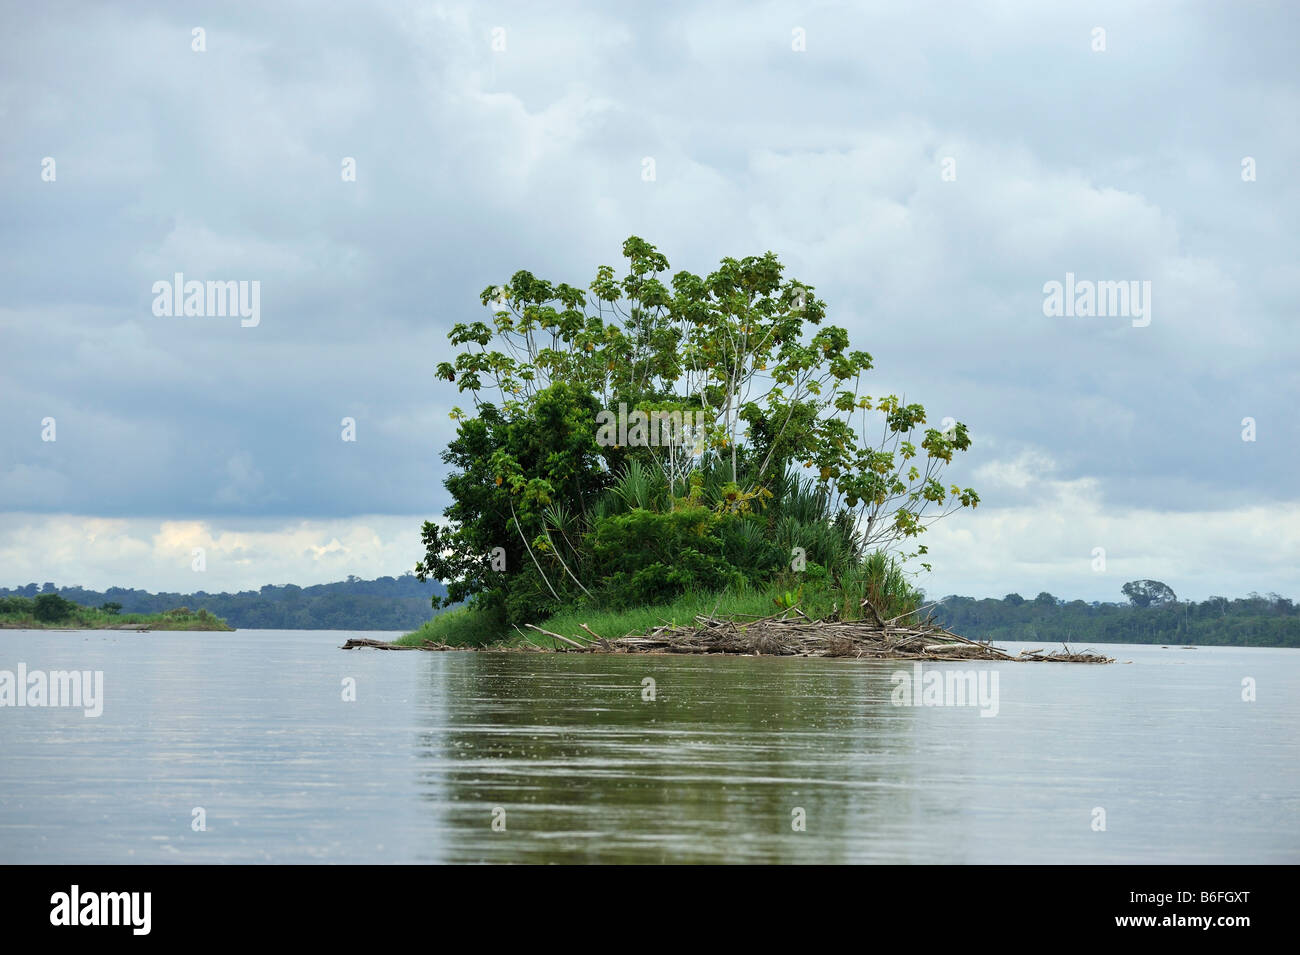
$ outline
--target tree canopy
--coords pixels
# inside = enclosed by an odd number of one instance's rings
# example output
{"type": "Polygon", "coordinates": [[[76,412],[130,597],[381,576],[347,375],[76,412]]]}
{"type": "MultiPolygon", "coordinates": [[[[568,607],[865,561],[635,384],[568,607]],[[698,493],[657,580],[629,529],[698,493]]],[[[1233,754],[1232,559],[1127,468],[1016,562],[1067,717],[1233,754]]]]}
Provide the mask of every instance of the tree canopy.
{"type": "Polygon", "coordinates": [[[1133,606],[1142,608],[1176,602],[1177,598],[1173,590],[1162,582],[1148,579],[1130,581],[1122,586],[1121,591],[1133,606]]]}
{"type": "Polygon", "coordinates": [[[872,355],[852,348],[846,330],[826,323],[827,307],[808,283],[787,278],[775,253],[723,260],[709,275],[669,271],[668,259],[650,243],[633,236],[623,243],[624,272],[602,265],[586,287],[541,279],[524,270],[480,293],[487,319],[454,324],[448,337],[457,354],[437,365],[437,375],[471,399],[472,410],[453,409],[459,430],[442,457],[453,468],[445,483],[452,497],[443,523],[425,522],[425,554],[416,575],[447,581],[447,603],[475,597],[518,623],[574,600],[655,599],[688,589],[761,581],[783,573],[802,550],[841,585],[872,551],[912,545],[900,558],[926,553],[916,538],[937,519],[980,502],[974,489],[942,482],[943,471],[972,443],[965,424],[928,427],[924,406],[893,395],[870,395],[863,389],[872,355]]]}

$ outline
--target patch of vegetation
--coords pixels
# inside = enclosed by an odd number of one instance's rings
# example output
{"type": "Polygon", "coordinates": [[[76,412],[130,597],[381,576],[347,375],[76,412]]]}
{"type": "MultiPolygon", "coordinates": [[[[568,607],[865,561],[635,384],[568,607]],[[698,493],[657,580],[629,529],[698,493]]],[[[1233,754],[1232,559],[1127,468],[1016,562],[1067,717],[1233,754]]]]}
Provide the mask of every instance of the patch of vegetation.
{"type": "Polygon", "coordinates": [[[119,607],[90,607],[74,603],[54,593],[42,593],[34,597],[14,596],[0,596],[0,629],[103,629],[141,625],[152,630],[188,630],[225,631],[234,630],[225,621],[205,609],[191,610],[185,606],[159,613],[147,614],[122,614],[119,607]]]}
{"type": "MultiPolygon", "coordinates": [[[[813,567],[813,573],[799,582],[790,581],[793,590],[774,585],[760,590],[744,584],[718,592],[684,594],[664,602],[618,607],[578,604],[543,619],[534,625],[562,636],[581,637],[588,634],[583,625],[602,637],[611,638],[647,631],[663,624],[688,625],[698,616],[735,617],[762,617],[795,607],[814,619],[862,619],[862,607],[842,605],[844,591],[829,584],[824,573],[813,567]]],[[[438,615],[396,643],[417,646],[429,641],[450,646],[484,647],[496,644],[515,645],[528,642],[547,647],[556,641],[526,627],[514,627],[480,608],[462,607],[438,615]]],[[[905,576],[896,572],[892,581],[883,581],[876,586],[899,588],[891,592],[875,591],[891,617],[919,608],[924,596],[908,584],[905,576]]],[[[856,592],[865,592],[865,587],[859,586],[856,592]]]]}
{"type": "Polygon", "coordinates": [[[473,414],[453,408],[458,431],[442,457],[452,467],[445,483],[452,499],[443,523],[425,522],[418,578],[445,581],[448,594],[434,606],[469,601],[467,615],[428,624],[430,639],[484,642],[483,634],[510,637],[526,624],[600,618],[613,630],[688,604],[703,613],[716,600],[757,601],[770,611],[793,605],[842,620],[858,616],[866,600],[877,613],[893,617],[921,601],[904,562],[927,552],[917,539],[933,521],[980,502],[975,490],[942,483],[943,472],[972,442],[960,421],[929,428],[924,407],[893,395],[867,396],[862,376],[873,367],[871,355],[851,348],[846,330],[825,324],[826,307],[809,284],[786,278],[775,254],[724,259],[710,275],[667,274],[668,260],[646,241],[631,236],[623,245],[627,275],[603,265],[586,289],[517,272],[507,285],[483,290],[491,322],[457,323],[448,336],[459,353],[436,372],[474,400],[473,414]]]}
{"type": "Polygon", "coordinates": [[[0,599],[11,596],[33,598],[42,593],[54,593],[75,603],[125,614],[158,614],[179,606],[205,610],[241,629],[297,629],[410,630],[429,618],[430,599],[446,592],[439,582],[420,582],[410,573],[396,577],[388,576],[366,581],[350,575],[347,580],[307,586],[271,585],[237,593],[152,593],[142,590],[114,587],[102,592],[75,586],[56,587],[53,583],[31,583],[14,589],[0,588],[0,599]]]}
{"type": "Polygon", "coordinates": [[[1122,588],[1127,604],[1063,600],[1043,591],[1030,601],[1013,592],[1000,599],[948,596],[934,608],[936,618],[952,630],[996,641],[1062,642],[1067,644],[1118,643],[1173,645],[1300,647],[1300,605],[1277,594],[1232,599],[1216,596],[1200,601],[1179,601],[1170,587],[1159,581],[1142,580],[1125,583],[1122,588]]]}

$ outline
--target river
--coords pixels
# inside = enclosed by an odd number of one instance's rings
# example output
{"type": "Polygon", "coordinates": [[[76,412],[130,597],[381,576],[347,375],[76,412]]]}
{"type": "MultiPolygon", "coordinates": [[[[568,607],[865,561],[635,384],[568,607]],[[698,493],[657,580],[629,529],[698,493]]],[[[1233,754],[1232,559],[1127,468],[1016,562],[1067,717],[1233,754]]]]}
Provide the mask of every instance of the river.
{"type": "Polygon", "coordinates": [[[71,707],[0,706],[0,863],[447,862],[1133,863],[1300,862],[1300,650],[1097,646],[1120,661],[1113,665],[938,663],[933,669],[971,671],[997,690],[994,705],[896,705],[912,664],[819,659],[340,651],[344,631],[239,631],[234,633],[2,631],[0,671],[103,671],[102,714],[71,707]]]}

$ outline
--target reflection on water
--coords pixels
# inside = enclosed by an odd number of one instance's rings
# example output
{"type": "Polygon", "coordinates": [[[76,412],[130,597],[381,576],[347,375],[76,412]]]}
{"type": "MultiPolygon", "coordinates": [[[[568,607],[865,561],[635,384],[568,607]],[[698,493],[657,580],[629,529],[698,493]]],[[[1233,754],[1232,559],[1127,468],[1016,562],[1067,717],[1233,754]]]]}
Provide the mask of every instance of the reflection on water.
{"type": "Polygon", "coordinates": [[[1300,652],[1287,650],[1110,648],[1127,665],[963,664],[961,670],[998,667],[999,712],[988,719],[975,707],[893,706],[891,675],[911,665],[837,660],[339,651],[343,633],[243,631],[233,634],[120,634],[11,631],[0,635],[0,668],[104,670],[104,716],[87,720],[79,710],[0,708],[0,862],[196,861],[781,862],[1300,861],[1300,652]],[[1241,701],[1242,678],[1258,681],[1258,703],[1241,701]],[[355,679],[356,702],[344,702],[343,682],[355,679]],[[206,816],[206,832],[191,828],[198,807],[206,816]],[[1106,831],[1093,830],[1097,808],[1105,810],[1106,831]]]}

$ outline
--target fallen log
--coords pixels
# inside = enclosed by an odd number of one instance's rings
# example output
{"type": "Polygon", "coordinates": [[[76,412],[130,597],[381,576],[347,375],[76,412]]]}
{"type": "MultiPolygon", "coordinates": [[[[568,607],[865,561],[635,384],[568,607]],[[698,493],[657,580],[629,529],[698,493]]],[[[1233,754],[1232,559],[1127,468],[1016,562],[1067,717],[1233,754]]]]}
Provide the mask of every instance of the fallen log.
{"type": "Polygon", "coordinates": [[[524,624],[528,628],[559,640],[576,648],[585,651],[591,648],[569,638],[563,636],[530,624],[524,624]]]}
{"type": "Polygon", "coordinates": [[[413,650],[424,649],[424,647],[401,645],[390,643],[369,638],[349,638],[342,647],[342,649],[371,648],[385,650],[413,650]]]}

